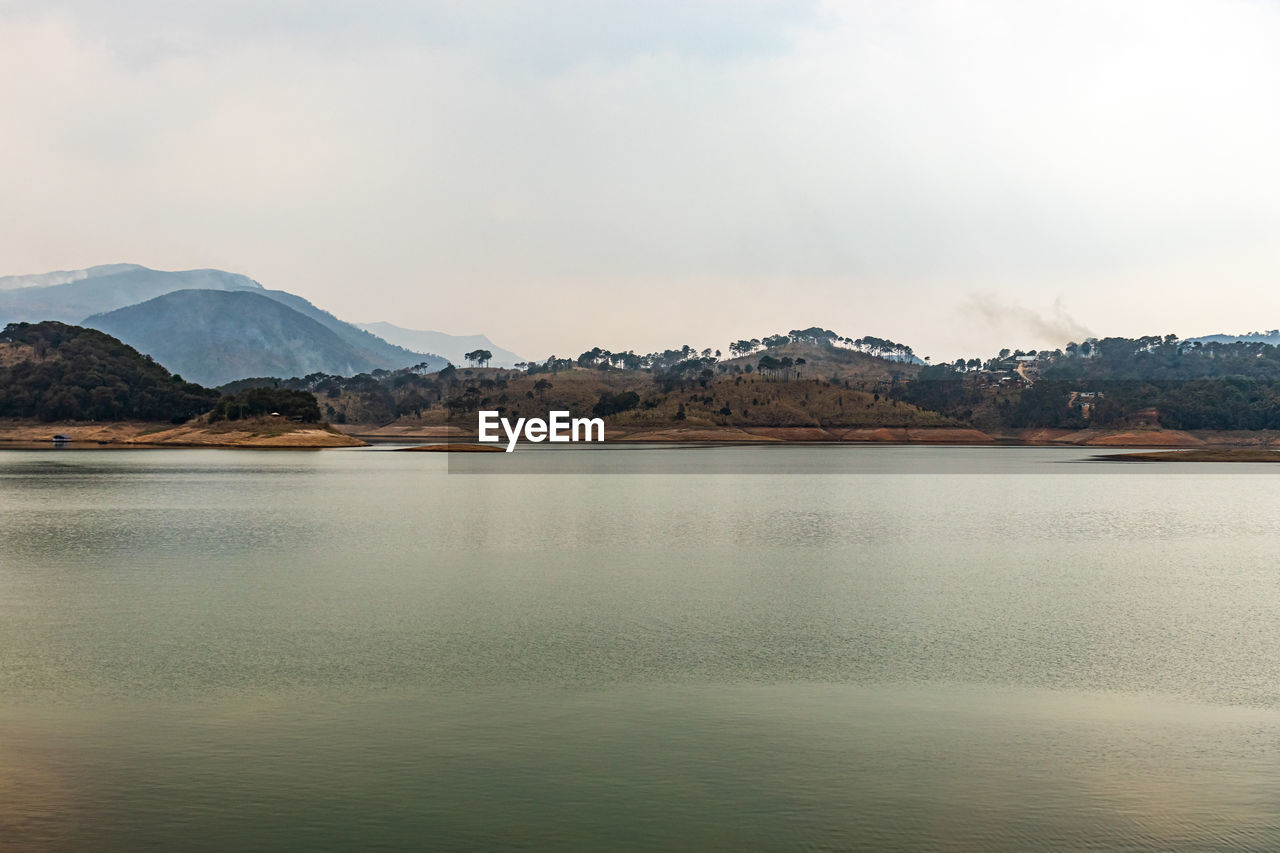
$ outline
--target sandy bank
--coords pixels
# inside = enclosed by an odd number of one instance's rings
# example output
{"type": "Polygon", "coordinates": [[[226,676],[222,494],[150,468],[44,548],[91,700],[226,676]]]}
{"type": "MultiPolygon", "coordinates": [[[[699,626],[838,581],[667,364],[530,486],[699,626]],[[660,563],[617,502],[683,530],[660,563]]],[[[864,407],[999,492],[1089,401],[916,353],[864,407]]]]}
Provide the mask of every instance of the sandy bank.
{"type": "Polygon", "coordinates": [[[382,426],[370,424],[347,424],[333,425],[334,429],[344,434],[357,437],[379,439],[422,438],[474,438],[476,430],[450,425],[432,425],[394,424],[382,426]]]}
{"type": "Polygon", "coordinates": [[[1200,447],[1205,445],[1205,441],[1187,433],[1173,430],[1134,430],[1122,432],[1112,432],[1088,438],[1080,443],[1086,446],[1114,447],[1200,447]]]}
{"type": "Polygon", "coordinates": [[[757,439],[763,439],[793,442],[814,442],[837,441],[844,430],[838,429],[833,432],[827,429],[816,427],[745,427],[741,430],[757,439]]]}
{"type": "Polygon", "coordinates": [[[365,442],[338,432],[325,425],[303,425],[280,418],[263,418],[250,421],[223,422],[211,425],[197,421],[181,425],[145,423],[39,423],[12,421],[0,422],[0,442],[53,446],[54,435],[66,436],[72,444],[127,447],[151,446],[232,447],[282,447],[315,448],[365,446],[365,442]]]}
{"type": "Polygon", "coordinates": [[[762,435],[756,435],[734,427],[714,427],[698,428],[676,428],[639,431],[618,436],[616,440],[632,442],[778,442],[784,439],[762,435]]]}
{"type": "Polygon", "coordinates": [[[143,433],[125,441],[130,444],[174,446],[239,447],[275,447],[320,448],[366,446],[367,442],[338,432],[326,426],[295,426],[282,428],[270,423],[264,425],[256,423],[237,428],[211,427],[207,425],[184,425],[156,432],[143,433]]]}
{"type": "Polygon", "coordinates": [[[1103,461],[1152,462],[1256,462],[1269,463],[1280,462],[1280,451],[1254,447],[1183,450],[1173,450],[1139,453],[1113,454],[1094,458],[1103,461]]]}

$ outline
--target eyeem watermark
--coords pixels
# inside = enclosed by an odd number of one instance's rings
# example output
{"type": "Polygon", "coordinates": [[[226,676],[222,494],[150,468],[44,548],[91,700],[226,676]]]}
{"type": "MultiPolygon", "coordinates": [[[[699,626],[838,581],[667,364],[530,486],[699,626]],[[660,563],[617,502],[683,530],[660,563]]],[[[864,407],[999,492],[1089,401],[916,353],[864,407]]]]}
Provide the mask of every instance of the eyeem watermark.
{"type": "Polygon", "coordinates": [[[568,411],[549,411],[547,421],[540,418],[517,418],[514,424],[495,411],[483,410],[478,413],[478,438],[479,442],[498,443],[503,437],[496,432],[500,425],[507,438],[506,452],[512,452],[521,436],[527,441],[537,443],[547,440],[553,443],[572,442],[604,442],[604,424],[602,418],[572,418],[568,411]]]}

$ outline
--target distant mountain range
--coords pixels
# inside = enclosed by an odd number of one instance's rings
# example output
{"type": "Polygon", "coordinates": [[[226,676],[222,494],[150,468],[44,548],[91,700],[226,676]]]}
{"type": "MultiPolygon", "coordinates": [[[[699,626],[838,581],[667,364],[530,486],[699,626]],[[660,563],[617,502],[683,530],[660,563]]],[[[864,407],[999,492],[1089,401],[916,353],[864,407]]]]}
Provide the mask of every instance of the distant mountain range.
{"type": "Polygon", "coordinates": [[[55,320],[99,329],[113,335],[191,381],[212,386],[247,377],[291,377],[320,372],[344,375],[425,364],[430,371],[443,367],[448,360],[461,366],[464,352],[483,347],[494,353],[493,364],[515,363],[520,357],[496,346],[485,336],[459,336],[400,329],[389,324],[374,324],[399,333],[395,342],[346,322],[292,293],[267,289],[248,276],[212,269],[161,272],[134,264],[111,264],[76,270],[0,277],[0,328],[9,322],[55,320]]]}
{"type": "Polygon", "coordinates": [[[452,335],[440,332],[408,329],[385,322],[355,324],[360,328],[394,344],[413,350],[438,354],[458,366],[465,364],[465,353],[480,349],[489,350],[493,355],[491,367],[511,367],[526,360],[516,354],[497,346],[485,335],[452,335]]]}
{"type": "Polygon", "coordinates": [[[1275,346],[1280,346],[1280,330],[1271,330],[1269,331],[1259,331],[1240,334],[1215,334],[1186,339],[1190,342],[1209,343],[1218,343],[1223,344],[1239,342],[1252,343],[1264,343],[1275,346]]]}
{"type": "Polygon", "coordinates": [[[0,290],[0,324],[19,321],[35,322],[53,320],[76,324],[88,316],[139,303],[176,290],[197,289],[264,291],[261,284],[245,276],[217,270],[159,271],[131,264],[117,264],[85,269],[28,276],[10,276],[4,289],[0,290]]]}

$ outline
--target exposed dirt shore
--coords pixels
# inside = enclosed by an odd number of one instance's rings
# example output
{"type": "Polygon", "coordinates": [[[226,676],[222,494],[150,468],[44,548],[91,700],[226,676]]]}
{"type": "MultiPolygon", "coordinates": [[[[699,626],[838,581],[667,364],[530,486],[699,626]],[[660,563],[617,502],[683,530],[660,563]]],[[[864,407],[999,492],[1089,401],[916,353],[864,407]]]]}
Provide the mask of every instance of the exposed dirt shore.
{"type": "MultiPolygon", "coordinates": [[[[692,443],[734,443],[831,442],[950,445],[1016,445],[1157,448],[1280,447],[1280,431],[1204,431],[1190,432],[1161,429],[1088,429],[1084,430],[1044,429],[991,433],[969,428],[879,427],[875,428],[821,427],[694,426],[657,426],[645,429],[625,430],[609,427],[606,431],[607,442],[692,443]]],[[[334,427],[344,433],[372,441],[435,439],[476,440],[476,431],[460,426],[392,424],[388,426],[349,424],[334,427]]]]}
{"type": "Polygon", "coordinates": [[[365,446],[367,442],[323,425],[295,423],[283,418],[261,418],[250,420],[212,424],[196,422],[181,425],[146,423],[40,423],[24,421],[0,421],[0,445],[53,445],[55,436],[66,436],[71,446],[139,447],[143,446],[319,448],[365,446]]]}
{"type": "MultiPolygon", "coordinates": [[[[638,430],[607,429],[607,442],[686,443],[806,443],[829,442],[940,445],[1008,445],[1183,449],[1280,448],[1280,431],[1185,431],[1153,429],[1028,430],[1003,434],[964,428],[731,427],[733,426],[663,426],[638,430]]],[[[101,446],[286,447],[313,448],[362,446],[371,442],[414,442],[423,440],[475,447],[475,431],[457,425],[314,425],[267,417],[248,421],[209,423],[197,421],[181,425],[130,422],[108,423],[43,423],[28,421],[0,421],[0,445],[52,445],[55,434],[67,436],[73,446],[101,446]]]]}
{"type": "Polygon", "coordinates": [[[1254,462],[1269,463],[1280,462],[1280,451],[1255,447],[1226,448],[1183,450],[1172,450],[1138,453],[1113,454],[1098,458],[1105,461],[1146,462],[1175,462],[1179,463],[1198,462],[1254,462]]]}

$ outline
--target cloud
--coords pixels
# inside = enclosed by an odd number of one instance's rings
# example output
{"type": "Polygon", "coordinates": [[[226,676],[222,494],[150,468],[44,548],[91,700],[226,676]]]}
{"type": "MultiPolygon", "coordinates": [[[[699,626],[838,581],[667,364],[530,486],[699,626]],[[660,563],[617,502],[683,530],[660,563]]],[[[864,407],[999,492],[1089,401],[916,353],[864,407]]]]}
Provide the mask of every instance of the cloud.
{"type": "MultiPolygon", "coordinates": [[[[9,2],[0,8],[0,255],[12,274],[127,260],[165,268],[220,266],[299,293],[342,315],[489,336],[527,355],[601,346],[619,349],[721,341],[817,323],[855,336],[884,333],[939,356],[997,348],[992,325],[956,326],[950,312],[970,294],[1013,293],[1037,307],[1059,292],[1107,333],[1133,332],[1136,322],[1173,330],[1210,322],[1241,328],[1236,306],[1280,313],[1280,292],[1271,286],[1280,256],[1280,110],[1280,6],[1243,0],[915,3],[658,2],[386,2],[9,2]],[[1211,279],[1215,305],[1200,298],[1211,279]]],[[[1049,310],[1041,332],[1028,319],[1000,321],[1045,339],[1058,318],[1049,310]]]]}

